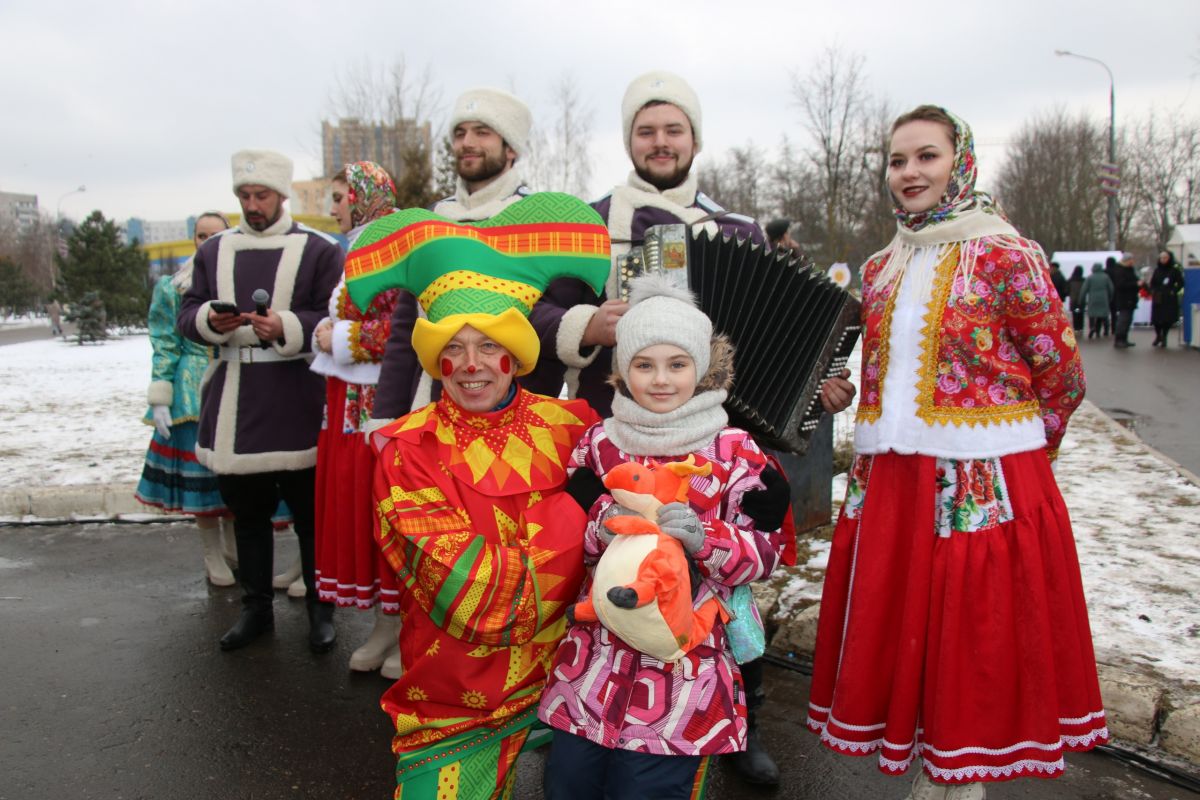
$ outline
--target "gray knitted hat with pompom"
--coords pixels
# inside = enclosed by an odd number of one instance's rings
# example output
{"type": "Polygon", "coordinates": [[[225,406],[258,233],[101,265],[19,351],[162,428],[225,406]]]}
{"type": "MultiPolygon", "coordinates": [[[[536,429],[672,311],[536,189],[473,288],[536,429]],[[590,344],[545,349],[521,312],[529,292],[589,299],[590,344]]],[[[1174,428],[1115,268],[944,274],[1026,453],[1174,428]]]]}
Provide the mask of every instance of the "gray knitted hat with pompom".
{"type": "Polygon", "coordinates": [[[666,344],[677,346],[689,354],[694,361],[698,380],[708,372],[711,356],[712,324],[708,317],[697,308],[692,294],[686,290],[673,286],[660,275],[644,275],[633,280],[630,285],[630,308],[619,320],[616,327],[616,367],[620,376],[628,381],[629,367],[634,356],[642,350],[653,345],[666,344]]]}

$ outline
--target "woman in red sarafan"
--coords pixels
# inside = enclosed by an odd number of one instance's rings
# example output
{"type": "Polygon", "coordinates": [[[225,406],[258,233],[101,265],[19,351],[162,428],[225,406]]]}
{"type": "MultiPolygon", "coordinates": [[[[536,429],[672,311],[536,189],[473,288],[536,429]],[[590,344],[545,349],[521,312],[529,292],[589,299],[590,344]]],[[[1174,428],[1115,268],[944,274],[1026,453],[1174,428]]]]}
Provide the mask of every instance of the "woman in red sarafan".
{"type": "Polygon", "coordinates": [[[925,763],[910,796],[919,800],[976,800],[985,796],[984,782],[1062,774],[1064,751],[1089,749],[1108,740],[1081,580],[1069,518],[1051,469],[1069,417],[1084,397],[1084,378],[1071,325],[1052,286],[1044,255],[1037,243],[1021,238],[986,195],[975,190],[975,159],[969,126],[939,107],[920,106],[894,123],[887,177],[899,222],[895,239],[863,266],[863,384],[855,434],[856,457],[835,535],[823,595],[807,723],[829,747],[854,756],[878,752],[880,770],[900,775],[919,757],[925,763]]]}
{"type": "MultiPolygon", "coordinates": [[[[370,671],[381,668],[385,677],[397,678],[400,670],[397,640],[399,605],[395,579],[375,545],[371,493],[375,455],[364,439],[363,424],[370,416],[384,348],[390,331],[391,315],[402,290],[394,288],[377,295],[363,311],[348,297],[344,277],[330,297],[329,316],[314,331],[312,370],[326,376],[325,418],[318,440],[315,505],[316,525],[316,574],[318,595],[323,602],[366,610],[377,608],[376,623],[366,642],[352,653],[348,664],[353,671],[370,671]]],[[[349,164],[332,180],[332,214],[351,246],[367,224],[395,210],[395,188],[392,179],[380,165],[366,161],[349,164]]]]}

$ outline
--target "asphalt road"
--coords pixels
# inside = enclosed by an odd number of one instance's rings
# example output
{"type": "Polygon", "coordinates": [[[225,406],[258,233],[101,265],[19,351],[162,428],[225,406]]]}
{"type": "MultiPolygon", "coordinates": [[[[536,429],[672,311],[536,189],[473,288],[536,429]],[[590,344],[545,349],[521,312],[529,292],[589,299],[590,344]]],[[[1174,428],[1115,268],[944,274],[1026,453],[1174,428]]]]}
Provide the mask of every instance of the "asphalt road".
{"type": "Polygon", "coordinates": [[[1200,476],[1200,350],[1183,348],[1179,341],[1180,330],[1178,326],[1170,332],[1170,348],[1152,348],[1153,330],[1134,328],[1129,339],[1137,345],[1126,350],[1112,347],[1112,338],[1087,340],[1085,334],[1079,341],[1087,382],[1087,398],[1119,421],[1127,421],[1142,440],[1200,476]]]}
{"type": "MultiPolygon", "coordinates": [[[[237,653],[220,653],[216,643],[240,607],[238,589],[212,589],[203,580],[200,548],[195,531],[185,524],[0,527],[0,800],[146,800],[391,798],[393,787],[390,724],[377,702],[387,683],[378,676],[353,674],[345,666],[350,652],[364,639],[371,622],[369,613],[339,611],[339,643],[332,653],[316,657],[307,650],[303,603],[277,596],[275,634],[237,653]]],[[[767,667],[769,699],[763,713],[764,737],[783,769],[783,786],[765,791],[742,784],[728,763],[716,764],[707,797],[715,799],[848,800],[905,797],[908,781],[881,775],[870,758],[848,758],[825,751],[803,727],[808,679],[792,670],[767,667]]],[[[1069,755],[1067,776],[1055,781],[1026,779],[992,787],[989,799],[1052,798],[1064,800],[1194,800],[1197,796],[1098,754],[1069,755]]],[[[517,799],[539,800],[542,753],[521,758],[517,799]]]]}

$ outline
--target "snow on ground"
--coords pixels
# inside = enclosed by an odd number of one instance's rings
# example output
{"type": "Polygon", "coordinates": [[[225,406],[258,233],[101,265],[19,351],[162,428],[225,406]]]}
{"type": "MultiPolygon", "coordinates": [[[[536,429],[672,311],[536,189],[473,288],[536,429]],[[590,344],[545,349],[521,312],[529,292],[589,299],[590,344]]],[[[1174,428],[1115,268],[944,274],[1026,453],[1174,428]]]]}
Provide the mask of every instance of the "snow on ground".
{"type": "MultiPolygon", "coordinates": [[[[1057,476],[1073,520],[1098,656],[1106,662],[1143,664],[1174,680],[1196,682],[1200,642],[1200,488],[1184,479],[1138,440],[1087,402],[1072,419],[1057,467],[1057,476]]],[[[0,346],[0,489],[137,481],[151,429],[141,422],[150,374],[150,348],[146,335],[131,335],[99,345],[80,346],[57,339],[0,346]]],[[[818,602],[829,551],[828,531],[801,546],[801,564],[782,589],[779,605],[784,612],[818,602]]],[[[838,417],[834,439],[842,442],[852,434],[850,411],[838,417]]],[[[835,477],[831,497],[836,509],[845,491],[845,475],[835,477]]]]}
{"type": "Polygon", "coordinates": [[[148,336],[142,334],[82,346],[59,338],[0,346],[0,489],[137,481],[152,430],[140,421],[146,410],[146,391],[150,381],[151,353],[148,336]]]}

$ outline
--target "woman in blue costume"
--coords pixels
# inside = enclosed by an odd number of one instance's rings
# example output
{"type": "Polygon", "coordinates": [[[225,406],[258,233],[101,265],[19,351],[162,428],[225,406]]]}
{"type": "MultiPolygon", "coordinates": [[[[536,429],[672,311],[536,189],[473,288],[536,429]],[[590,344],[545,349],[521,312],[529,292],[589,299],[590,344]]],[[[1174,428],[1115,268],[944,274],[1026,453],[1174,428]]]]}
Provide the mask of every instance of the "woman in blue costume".
{"type": "MultiPolygon", "coordinates": [[[[199,395],[200,383],[209,362],[208,348],[190,341],[177,332],[175,322],[182,295],[190,287],[193,261],[190,257],[174,276],[164,276],[155,284],[148,320],[152,350],[152,377],[148,392],[149,407],[143,421],[155,428],[136,493],[137,500],[166,512],[193,515],[201,535],[207,579],[215,586],[230,586],[235,582],[229,562],[236,562],[232,525],[227,526],[223,537],[221,521],[228,513],[219,493],[215,476],[197,461],[194,453],[200,404],[199,395]]],[[[230,227],[224,216],[216,212],[206,212],[196,219],[194,240],[196,245],[230,227]]]]}

